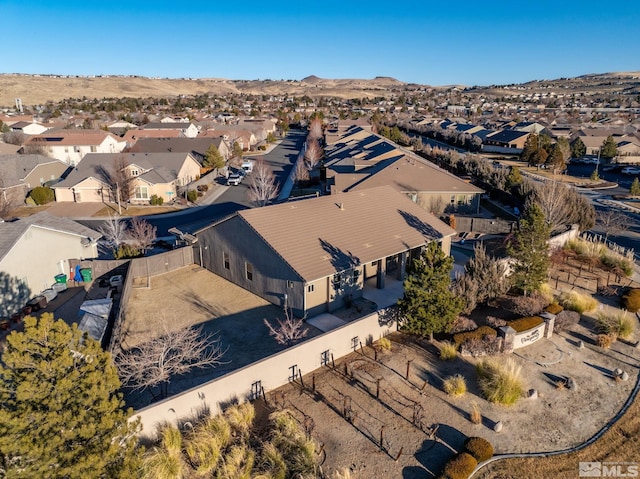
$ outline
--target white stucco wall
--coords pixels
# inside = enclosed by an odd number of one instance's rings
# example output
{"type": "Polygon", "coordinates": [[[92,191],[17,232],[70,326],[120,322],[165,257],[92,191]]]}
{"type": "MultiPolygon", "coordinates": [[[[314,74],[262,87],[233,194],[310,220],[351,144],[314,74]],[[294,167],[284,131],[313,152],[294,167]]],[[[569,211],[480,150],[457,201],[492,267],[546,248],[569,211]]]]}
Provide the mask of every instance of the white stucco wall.
{"type": "Polygon", "coordinates": [[[31,290],[32,294],[36,294],[50,287],[55,281],[55,275],[62,273],[69,275],[68,258],[92,258],[97,257],[97,247],[94,243],[87,246],[80,244],[83,237],[73,234],[50,230],[32,225],[5,257],[0,262],[0,270],[12,276],[24,280],[31,290]]]}

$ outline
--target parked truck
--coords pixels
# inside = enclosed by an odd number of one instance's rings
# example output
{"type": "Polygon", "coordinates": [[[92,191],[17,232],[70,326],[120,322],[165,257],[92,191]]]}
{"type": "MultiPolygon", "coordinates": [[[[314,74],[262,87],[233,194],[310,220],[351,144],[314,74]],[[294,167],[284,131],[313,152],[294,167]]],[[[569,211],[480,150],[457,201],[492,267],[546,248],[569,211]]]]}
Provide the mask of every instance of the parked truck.
{"type": "Polygon", "coordinates": [[[253,171],[254,163],[252,160],[247,160],[242,163],[241,168],[246,176],[249,174],[253,171]]]}

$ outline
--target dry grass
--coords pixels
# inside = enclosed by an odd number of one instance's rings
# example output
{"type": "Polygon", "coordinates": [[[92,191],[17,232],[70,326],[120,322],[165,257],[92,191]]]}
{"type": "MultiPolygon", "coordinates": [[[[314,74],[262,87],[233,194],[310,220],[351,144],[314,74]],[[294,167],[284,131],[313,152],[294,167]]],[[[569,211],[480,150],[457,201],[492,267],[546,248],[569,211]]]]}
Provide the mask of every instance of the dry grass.
{"type": "Polygon", "coordinates": [[[580,293],[576,291],[570,291],[570,292],[563,294],[560,299],[561,305],[566,309],[575,311],[581,314],[595,310],[598,305],[598,301],[590,295],[580,293]]]}
{"type": "Polygon", "coordinates": [[[640,448],[640,402],[637,397],[622,418],[595,443],[577,452],[545,458],[508,459],[497,462],[482,470],[475,478],[482,479],[496,478],[507,479],[533,479],[557,477],[578,477],[578,462],[605,461],[609,462],[624,461],[638,461],[638,452],[640,448]]]}
{"type": "Polygon", "coordinates": [[[482,420],[482,416],[479,405],[478,404],[474,402],[471,406],[470,418],[469,418],[472,423],[475,424],[481,424],[482,420]]]}
{"type": "Polygon", "coordinates": [[[383,337],[378,340],[378,345],[382,350],[387,351],[391,351],[392,347],[391,340],[385,337],[383,337]]]}
{"type": "Polygon", "coordinates": [[[443,382],[443,390],[449,395],[454,397],[458,397],[465,394],[467,390],[466,383],[464,377],[458,374],[446,378],[443,382]]]}
{"type": "Polygon", "coordinates": [[[457,356],[457,345],[451,342],[445,341],[439,347],[439,355],[440,359],[445,360],[454,360],[457,356]]]}
{"type": "Polygon", "coordinates": [[[480,389],[487,400],[494,403],[509,405],[513,404],[521,398],[524,390],[524,384],[521,373],[521,368],[512,358],[508,358],[505,362],[494,359],[486,359],[477,364],[478,382],[480,389]]]}

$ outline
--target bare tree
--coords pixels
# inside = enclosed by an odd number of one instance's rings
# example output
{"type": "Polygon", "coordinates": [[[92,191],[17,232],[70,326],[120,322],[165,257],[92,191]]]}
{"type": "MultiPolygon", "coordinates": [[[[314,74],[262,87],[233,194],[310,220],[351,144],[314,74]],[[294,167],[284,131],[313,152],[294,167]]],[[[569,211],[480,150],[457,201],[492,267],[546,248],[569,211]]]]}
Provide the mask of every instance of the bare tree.
{"type": "Polygon", "coordinates": [[[304,318],[299,319],[295,319],[289,309],[285,307],[284,309],[285,317],[283,320],[279,319],[277,321],[277,325],[273,325],[266,319],[264,319],[264,323],[269,330],[269,334],[274,337],[279,344],[290,346],[295,342],[307,336],[308,331],[304,326],[304,318]]]}
{"type": "Polygon", "coordinates": [[[3,139],[5,143],[12,144],[18,146],[23,144],[25,140],[25,136],[23,133],[16,131],[11,131],[3,133],[3,139]]]}
{"type": "Polygon", "coordinates": [[[605,210],[597,213],[597,222],[601,225],[604,232],[604,242],[606,243],[610,234],[615,236],[628,230],[630,221],[624,213],[611,209],[605,210]]]}
{"type": "Polygon", "coordinates": [[[120,353],[116,358],[116,363],[122,382],[135,390],[149,390],[153,393],[153,388],[159,387],[160,397],[166,397],[168,393],[168,385],[172,378],[188,373],[197,368],[209,368],[214,367],[222,363],[222,358],[226,352],[222,347],[220,340],[212,335],[203,335],[201,330],[188,327],[172,331],[167,331],[161,336],[130,350],[120,353]]]}
{"type": "Polygon", "coordinates": [[[311,171],[316,167],[322,157],[324,153],[317,139],[309,138],[306,144],[307,145],[304,158],[305,158],[306,165],[308,170],[311,171]]]}
{"type": "Polygon", "coordinates": [[[540,208],[544,214],[547,223],[554,230],[567,225],[577,223],[582,231],[590,229],[594,223],[595,211],[592,204],[582,195],[573,189],[557,181],[547,181],[543,182],[531,182],[532,189],[528,196],[530,202],[535,202],[540,208]]]}
{"type": "Polygon", "coordinates": [[[310,139],[320,140],[323,136],[323,124],[322,119],[318,118],[314,118],[309,125],[309,131],[308,135],[310,139]]]}
{"type": "Polygon", "coordinates": [[[118,204],[128,202],[133,194],[133,185],[134,177],[129,174],[128,169],[128,164],[123,154],[115,156],[111,165],[106,167],[101,165],[97,168],[98,172],[102,179],[109,187],[113,196],[118,204]]]}
{"type": "Polygon", "coordinates": [[[9,219],[13,210],[17,207],[20,202],[19,193],[18,195],[17,190],[20,190],[23,195],[23,190],[16,188],[4,188],[4,179],[0,176],[0,219],[9,219]]]}
{"type": "Polygon", "coordinates": [[[250,200],[258,206],[264,206],[277,197],[279,189],[274,175],[268,165],[267,166],[261,158],[256,163],[250,176],[249,192],[248,192],[250,200]]]}
{"type": "Polygon", "coordinates": [[[298,160],[297,162],[296,160],[295,171],[295,178],[298,183],[308,181],[310,177],[309,176],[309,172],[306,167],[304,161],[300,160],[298,160]]]}
{"type": "Polygon", "coordinates": [[[126,237],[126,223],[117,215],[109,215],[109,218],[98,229],[108,245],[114,250],[117,250],[123,243],[126,237]]]}
{"type": "Polygon", "coordinates": [[[156,233],[158,229],[154,226],[153,226],[146,220],[135,217],[133,218],[127,231],[129,238],[135,242],[137,248],[144,254],[153,244],[157,237],[156,233]]]}

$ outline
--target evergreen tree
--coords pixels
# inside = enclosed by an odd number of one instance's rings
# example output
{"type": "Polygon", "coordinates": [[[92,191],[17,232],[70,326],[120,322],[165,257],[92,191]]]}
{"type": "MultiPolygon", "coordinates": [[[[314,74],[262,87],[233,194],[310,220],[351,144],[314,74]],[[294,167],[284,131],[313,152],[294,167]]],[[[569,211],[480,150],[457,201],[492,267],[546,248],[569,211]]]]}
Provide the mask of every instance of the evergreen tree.
{"type": "Polygon", "coordinates": [[[520,158],[523,161],[527,162],[527,164],[533,164],[534,157],[539,147],[539,138],[537,134],[531,133],[527,138],[522,152],[520,158]]]}
{"type": "Polygon", "coordinates": [[[550,235],[550,227],[547,223],[543,212],[536,203],[532,202],[519,222],[519,226],[508,246],[508,252],[513,261],[511,278],[515,287],[526,295],[538,290],[545,281],[549,265],[548,242],[550,235]]]}
{"type": "Polygon", "coordinates": [[[601,149],[600,155],[602,158],[609,159],[613,158],[618,155],[617,148],[617,144],[614,139],[610,134],[603,142],[601,149]]]}
{"type": "Polygon", "coordinates": [[[495,258],[487,254],[486,248],[483,243],[477,243],[474,248],[474,254],[465,266],[465,271],[466,275],[472,278],[478,285],[477,294],[477,302],[484,303],[503,295],[509,290],[509,282],[506,276],[506,266],[495,258]]]}
{"type": "Polygon", "coordinates": [[[629,194],[632,196],[640,196],[640,182],[637,176],[633,181],[630,188],[629,194]]]}
{"type": "Polygon", "coordinates": [[[583,141],[578,137],[571,145],[571,157],[574,158],[580,158],[586,155],[586,147],[583,141]]]}
{"type": "Polygon", "coordinates": [[[432,338],[434,333],[449,331],[452,324],[464,307],[463,300],[453,294],[450,288],[451,282],[451,273],[454,261],[451,256],[446,256],[437,242],[431,242],[425,249],[420,258],[415,260],[404,284],[404,296],[398,300],[398,305],[404,320],[403,329],[409,333],[432,338]]]}
{"type": "Polygon", "coordinates": [[[76,326],[70,327],[62,320],[54,321],[52,314],[46,313],[40,319],[26,317],[24,332],[12,332],[7,338],[7,345],[0,364],[0,464],[1,476],[21,478],[62,478],[69,479],[133,477],[139,453],[135,436],[139,426],[126,421],[131,412],[123,410],[123,400],[118,391],[120,383],[109,353],[103,351],[98,343],[81,332],[76,326]]]}
{"type": "Polygon", "coordinates": [[[523,183],[523,178],[518,167],[513,166],[510,170],[508,175],[506,179],[506,188],[510,190],[518,186],[523,183]]]}
{"type": "Polygon", "coordinates": [[[213,143],[208,148],[205,153],[205,157],[203,163],[204,167],[209,167],[215,169],[217,174],[219,169],[224,167],[225,161],[218,149],[213,143]]]}

